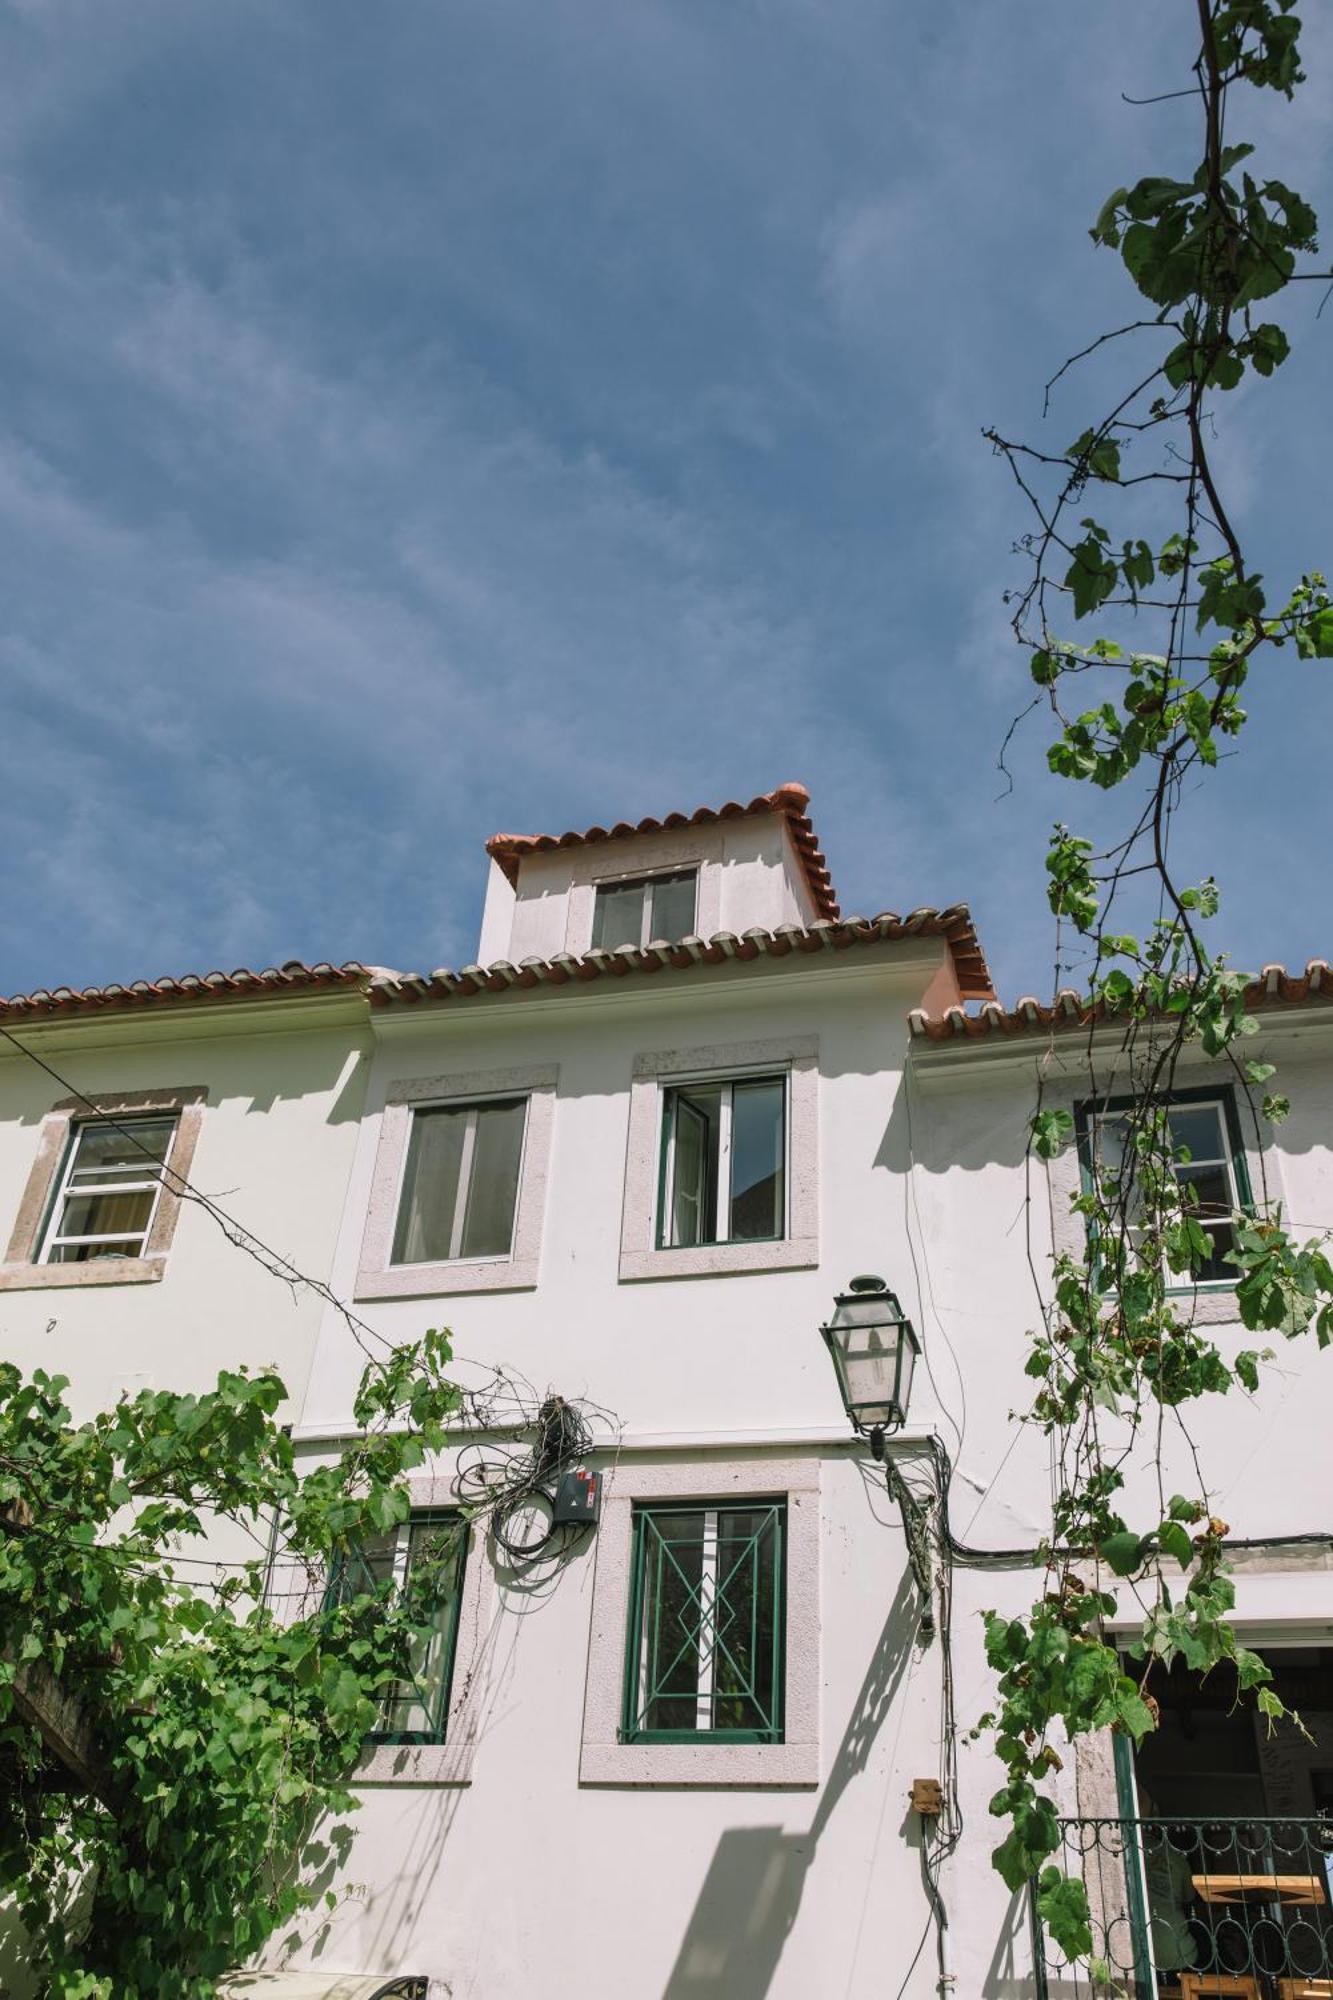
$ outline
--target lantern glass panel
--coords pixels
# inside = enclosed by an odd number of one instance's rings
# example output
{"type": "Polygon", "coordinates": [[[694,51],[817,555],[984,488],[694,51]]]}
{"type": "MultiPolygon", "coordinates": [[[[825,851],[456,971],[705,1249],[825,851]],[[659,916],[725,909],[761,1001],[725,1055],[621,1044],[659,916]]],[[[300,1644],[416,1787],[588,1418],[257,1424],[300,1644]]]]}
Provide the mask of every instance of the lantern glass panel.
{"type": "Polygon", "coordinates": [[[858,1427],[867,1430],[895,1427],[904,1422],[916,1349],[912,1331],[894,1297],[886,1290],[861,1292],[840,1299],[827,1333],[846,1407],[858,1427]]]}

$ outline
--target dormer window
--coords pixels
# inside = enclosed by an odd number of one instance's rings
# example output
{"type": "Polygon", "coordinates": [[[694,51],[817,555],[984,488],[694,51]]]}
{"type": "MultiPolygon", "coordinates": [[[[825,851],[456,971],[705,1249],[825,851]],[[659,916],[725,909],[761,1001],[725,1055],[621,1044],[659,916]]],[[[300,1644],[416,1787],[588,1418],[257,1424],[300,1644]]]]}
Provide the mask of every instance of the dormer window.
{"type": "Polygon", "coordinates": [[[697,869],[601,883],[596,888],[592,941],[592,949],[613,950],[626,945],[643,947],[658,941],[676,942],[693,933],[696,920],[697,869]]]}

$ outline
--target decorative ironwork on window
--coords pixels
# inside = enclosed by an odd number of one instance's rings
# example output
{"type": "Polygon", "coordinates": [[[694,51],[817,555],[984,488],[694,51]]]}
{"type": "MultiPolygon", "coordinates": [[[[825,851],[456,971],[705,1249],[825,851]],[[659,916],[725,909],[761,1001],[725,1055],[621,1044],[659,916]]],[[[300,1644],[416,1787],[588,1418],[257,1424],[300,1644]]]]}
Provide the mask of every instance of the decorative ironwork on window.
{"type": "Polygon", "coordinates": [[[434,1615],[414,1636],[408,1674],[391,1688],[382,1705],[380,1718],[369,1740],[384,1743],[443,1743],[446,1733],[468,1531],[461,1516],[450,1511],[413,1514],[409,1521],[369,1541],[353,1554],[340,1559],[332,1573],[326,1602],[336,1606],[364,1595],[391,1595],[402,1589],[410,1573],[429,1563],[435,1572],[434,1615]]]}
{"type": "Polygon", "coordinates": [[[1173,1818],[1070,1819],[1061,1823],[1061,1847],[1050,1862],[1087,1886],[1093,1929],[1092,1961],[1104,1960],[1108,1977],[1094,1983],[1087,1963],[1069,1964],[1048,1936],[1032,1901],[1039,2000],[1089,2000],[1112,1987],[1142,1997],[1162,1992],[1252,1995],[1255,2000],[1333,1992],[1333,1823],[1326,1818],[1173,1818]]]}
{"type": "Polygon", "coordinates": [[[782,1741],[785,1504],[775,1502],[734,1505],[644,1506],[635,1510],[622,1735],[624,1741],[688,1741],[704,1736],[749,1743],[782,1741]]]}

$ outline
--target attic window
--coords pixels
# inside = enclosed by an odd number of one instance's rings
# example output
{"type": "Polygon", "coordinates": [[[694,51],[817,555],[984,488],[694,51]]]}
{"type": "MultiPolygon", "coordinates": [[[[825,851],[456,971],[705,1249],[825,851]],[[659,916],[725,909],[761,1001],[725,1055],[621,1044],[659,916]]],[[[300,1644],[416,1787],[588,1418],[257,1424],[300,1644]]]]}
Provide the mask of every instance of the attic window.
{"type": "Polygon", "coordinates": [[[692,933],[696,919],[697,870],[691,870],[599,884],[596,891],[592,941],[592,949],[611,950],[627,945],[644,947],[653,942],[676,942],[692,933]]]}

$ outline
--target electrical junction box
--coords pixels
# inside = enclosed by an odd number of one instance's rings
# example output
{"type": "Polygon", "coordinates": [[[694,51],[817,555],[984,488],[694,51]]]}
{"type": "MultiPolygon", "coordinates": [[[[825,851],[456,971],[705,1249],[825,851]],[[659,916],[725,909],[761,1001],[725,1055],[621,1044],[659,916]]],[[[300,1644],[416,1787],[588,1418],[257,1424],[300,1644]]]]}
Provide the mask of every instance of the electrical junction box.
{"type": "Polygon", "coordinates": [[[912,1781],[911,1796],[911,1808],[923,1817],[933,1818],[941,1815],[943,1811],[943,1801],[942,1788],[938,1780],[930,1778],[919,1778],[912,1781]]]}
{"type": "Polygon", "coordinates": [[[600,1504],[601,1474],[583,1469],[563,1474],[556,1489],[552,1515],[553,1525],[576,1525],[595,1524],[599,1517],[600,1504]]]}

